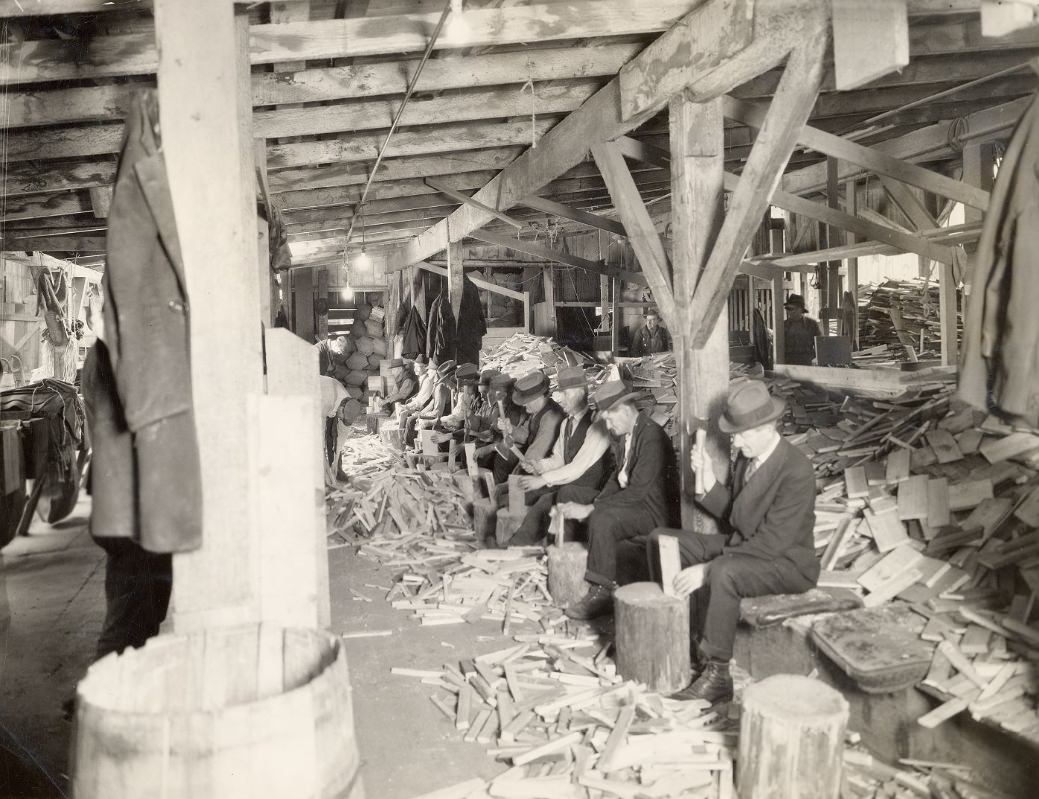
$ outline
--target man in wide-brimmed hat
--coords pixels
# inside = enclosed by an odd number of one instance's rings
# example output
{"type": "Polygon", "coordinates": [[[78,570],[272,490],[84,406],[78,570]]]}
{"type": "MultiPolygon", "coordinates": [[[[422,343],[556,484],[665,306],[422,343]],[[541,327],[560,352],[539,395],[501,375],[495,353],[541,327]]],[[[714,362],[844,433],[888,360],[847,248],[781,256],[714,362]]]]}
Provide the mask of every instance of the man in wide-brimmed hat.
{"type": "Polygon", "coordinates": [[[391,379],[393,380],[393,385],[386,397],[379,401],[379,407],[392,412],[397,406],[406,403],[417,391],[418,382],[414,373],[408,369],[404,360],[399,358],[391,360],[389,366],[391,379]]]}
{"type": "Polygon", "coordinates": [[[604,486],[591,503],[561,501],[556,507],[565,519],[588,519],[588,558],[585,579],[590,585],[586,594],[566,607],[564,612],[571,618],[582,620],[594,618],[610,611],[620,568],[626,571],[625,564],[618,564],[618,551],[620,543],[650,533],[654,528],[673,523],[678,511],[678,475],[673,447],[665,431],[645,414],[640,414],[634,402],[636,396],[620,380],[603,383],[591,397],[615,441],[612,471],[604,486]]]}
{"type": "Polygon", "coordinates": [[[446,360],[438,365],[436,369],[432,395],[429,401],[414,417],[414,431],[409,430],[405,444],[413,444],[418,430],[431,428],[444,416],[450,412],[452,396],[451,388],[457,363],[453,360],[446,360]]]}
{"type": "Polygon", "coordinates": [[[571,366],[560,370],[557,375],[557,386],[553,398],[566,415],[549,455],[531,463],[533,473],[521,479],[521,483],[527,493],[528,513],[510,540],[510,545],[526,545],[536,543],[546,535],[550,511],[556,500],[583,503],[592,502],[601,489],[609,472],[609,433],[602,419],[593,421],[593,414],[588,402],[587,379],[582,366],[571,366]]]}
{"type": "Polygon", "coordinates": [[[799,365],[811,365],[816,356],[815,337],[822,335],[817,321],[807,316],[804,298],[798,294],[790,294],[784,303],[786,318],[784,325],[784,363],[799,365]]]}
{"type": "Polygon", "coordinates": [[[406,429],[409,416],[416,414],[428,403],[432,395],[435,379],[435,372],[430,368],[428,360],[425,355],[418,355],[412,362],[412,367],[417,383],[416,393],[409,399],[397,407],[397,416],[400,429],[406,429]]]}
{"type": "Polygon", "coordinates": [[[470,416],[475,413],[478,405],[477,386],[479,379],[479,371],[476,365],[471,363],[465,363],[457,367],[455,374],[456,389],[454,393],[451,412],[440,419],[433,428],[441,434],[434,440],[445,441],[452,437],[460,439],[470,416]]]}
{"type": "Polygon", "coordinates": [[[512,400],[518,406],[522,407],[527,415],[527,419],[513,431],[513,441],[523,453],[527,461],[537,461],[547,456],[556,438],[565,415],[562,409],[549,395],[549,381],[547,376],[542,370],[535,370],[518,378],[512,392],[512,400]]]}
{"type": "Polygon", "coordinates": [[[808,458],[778,434],[776,421],[784,411],[784,402],[771,397],[763,382],[744,378],[731,383],[725,410],[718,421],[722,431],[733,435],[733,445],[739,452],[730,486],[717,481],[711,457],[696,447],[690,456],[693,470],[702,475],[705,493],[696,497],[698,504],[732,531],[728,534],[705,534],[676,529],[655,529],[647,542],[646,552],[652,576],[659,581],[659,539],[663,534],[678,537],[683,569],[677,576],[673,587],[679,595],[690,597],[694,640],[701,639],[696,659],[702,669],[698,677],[675,697],[719,702],[731,700],[733,686],[729,668],[742,597],[803,592],[816,585],[820,567],[815,554],[813,533],[815,492],[814,471],[808,458]]]}

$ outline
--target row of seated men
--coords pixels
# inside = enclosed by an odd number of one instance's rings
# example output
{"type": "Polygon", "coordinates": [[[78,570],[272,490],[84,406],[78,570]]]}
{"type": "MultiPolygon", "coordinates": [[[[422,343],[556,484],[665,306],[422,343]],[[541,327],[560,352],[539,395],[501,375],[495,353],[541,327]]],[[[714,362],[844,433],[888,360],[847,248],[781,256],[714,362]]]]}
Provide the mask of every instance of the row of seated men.
{"type": "Polygon", "coordinates": [[[776,424],[785,406],[771,395],[763,382],[743,378],[732,383],[718,427],[732,437],[733,462],[728,485],[716,477],[714,461],[703,451],[693,447],[690,468],[701,474],[705,492],[694,497],[701,511],[717,519],[719,534],[706,534],[678,528],[679,481],[675,450],[664,429],[636,407],[636,396],[620,381],[606,382],[591,392],[581,367],[562,368],[550,397],[548,376],[538,371],[515,380],[494,370],[480,373],[471,363],[456,367],[451,361],[432,368],[417,360],[412,398],[386,399],[397,404],[397,420],[413,439],[415,429],[433,429],[441,438],[476,442],[479,464],[491,469],[498,485],[517,472],[526,491],[528,512],[508,544],[527,545],[545,540],[553,507],[571,533],[587,537],[587,593],[564,610],[573,619],[588,620],[612,611],[612,592],[620,585],[648,578],[660,582],[658,537],[669,534],[678,538],[682,566],[672,588],[690,601],[695,678],[677,697],[719,703],[731,699],[733,686],[729,669],[742,597],[803,592],[814,586],[820,573],[813,538],[815,485],[812,466],[803,454],[779,435],[776,424]]]}

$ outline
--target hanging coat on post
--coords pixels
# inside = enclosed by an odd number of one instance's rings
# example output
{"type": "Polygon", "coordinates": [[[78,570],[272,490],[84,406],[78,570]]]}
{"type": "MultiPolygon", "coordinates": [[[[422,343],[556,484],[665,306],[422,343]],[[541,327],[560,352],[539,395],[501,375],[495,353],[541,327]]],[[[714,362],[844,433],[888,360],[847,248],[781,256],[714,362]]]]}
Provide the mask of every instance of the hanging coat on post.
{"type": "Polygon", "coordinates": [[[433,302],[428,317],[426,353],[432,362],[443,363],[448,360],[456,360],[456,328],[454,315],[446,292],[442,292],[433,302]]]}
{"type": "Polygon", "coordinates": [[[103,280],[106,299],[104,354],[113,379],[96,381],[93,403],[108,422],[98,426],[94,445],[92,534],[97,537],[133,537],[149,552],[182,552],[200,547],[202,528],[200,463],[193,412],[190,361],[189,307],[172,205],[157,131],[158,109],[154,90],[135,96],[129,113],[109,218],[107,265],[103,280]]]}
{"type": "Polygon", "coordinates": [[[399,332],[402,337],[402,347],[401,351],[402,357],[412,359],[422,354],[426,354],[426,327],[416,307],[412,307],[398,317],[402,319],[401,328],[399,332]]]}
{"type": "Polygon", "coordinates": [[[457,327],[455,359],[459,365],[466,363],[478,364],[482,340],[487,330],[483,305],[480,299],[479,290],[467,275],[463,280],[463,287],[457,327]]]}
{"type": "Polygon", "coordinates": [[[1021,420],[1032,427],[1039,424],[1039,286],[1037,268],[1039,248],[1039,96],[1020,120],[1006,151],[991,196],[977,250],[971,292],[968,300],[959,388],[961,398],[979,408],[998,411],[1003,416],[1021,420]]]}

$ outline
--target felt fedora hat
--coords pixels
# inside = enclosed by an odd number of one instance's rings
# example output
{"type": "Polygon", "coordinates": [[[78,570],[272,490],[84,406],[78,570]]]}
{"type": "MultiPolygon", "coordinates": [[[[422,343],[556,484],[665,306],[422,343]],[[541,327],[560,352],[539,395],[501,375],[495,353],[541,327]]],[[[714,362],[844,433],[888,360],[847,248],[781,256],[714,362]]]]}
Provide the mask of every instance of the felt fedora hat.
{"type": "Polygon", "coordinates": [[[785,402],[772,397],[764,383],[757,380],[744,379],[732,382],[726,402],[726,407],[719,419],[719,426],[722,431],[728,433],[739,433],[776,420],[782,415],[785,409],[785,402]]]}
{"type": "Polygon", "coordinates": [[[437,375],[442,379],[446,379],[452,376],[456,368],[456,362],[453,360],[448,360],[437,366],[437,375]]]}
{"type": "Polygon", "coordinates": [[[511,390],[515,383],[515,379],[508,374],[504,373],[498,373],[491,378],[489,385],[491,388],[509,391],[511,390]]]}
{"type": "Polygon", "coordinates": [[[389,368],[401,368],[405,366],[404,360],[400,358],[392,359],[389,364],[389,368]]]}
{"type": "Polygon", "coordinates": [[[591,394],[591,400],[600,412],[609,410],[624,401],[634,399],[639,396],[639,392],[631,392],[622,380],[606,381],[591,394]]]}
{"type": "Polygon", "coordinates": [[[584,370],[580,367],[576,366],[571,366],[560,370],[557,374],[557,387],[560,391],[571,388],[587,388],[587,382],[584,370]]]}
{"type": "Polygon", "coordinates": [[[806,306],[803,296],[795,293],[790,295],[783,303],[784,307],[791,306],[800,308],[804,310],[806,306]]]}
{"type": "Polygon", "coordinates": [[[428,365],[429,362],[427,356],[420,354],[413,359],[414,364],[428,365]]]}
{"type": "Polygon", "coordinates": [[[547,375],[539,369],[518,378],[513,389],[512,398],[517,405],[524,405],[539,397],[547,394],[549,385],[547,375]]]}
{"type": "Polygon", "coordinates": [[[458,386],[467,385],[475,385],[479,378],[479,372],[477,366],[471,363],[465,363],[457,367],[454,375],[458,386]]]}
{"type": "Polygon", "coordinates": [[[481,386],[487,386],[491,385],[495,377],[501,374],[498,370],[492,369],[486,369],[481,372],[479,381],[481,386]]]}

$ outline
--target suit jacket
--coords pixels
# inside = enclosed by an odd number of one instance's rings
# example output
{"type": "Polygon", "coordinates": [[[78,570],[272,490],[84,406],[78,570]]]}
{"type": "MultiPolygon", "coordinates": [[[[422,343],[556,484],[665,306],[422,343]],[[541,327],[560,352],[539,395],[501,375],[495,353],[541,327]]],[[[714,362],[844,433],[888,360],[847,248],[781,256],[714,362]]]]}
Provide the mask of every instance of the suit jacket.
{"type": "Polygon", "coordinates": [[[663,428],[641,413],[635,423],[628,465],[628,484],[623,489],[619,483],[618,476],[625,463],[623,438],[615,443],[613,457],[614,467],[604,487],[594,501],[597,510],[613,507],[628,507],[639,505],[651,516],[656,526],[667,526],[676,523],[678,514],[679,481],[676,459],[672,444],[663,428]]]}
{"type": "Polygon", "coordinates": [[[698,500],[699,504],[716,517],[728,523],[731,529],[728,541],[718,554],[741,554],[768,560],[785,559],[791,562],[805,578],[815,583],[821,568],[815,554],[813,530],[814,526],[815,480],[811,463],[798,449],[782,438],[771,456],[746,481],[744,476],[750,462],[740,455],[735,466],[732,487],[719,483],[698,500]]]}

